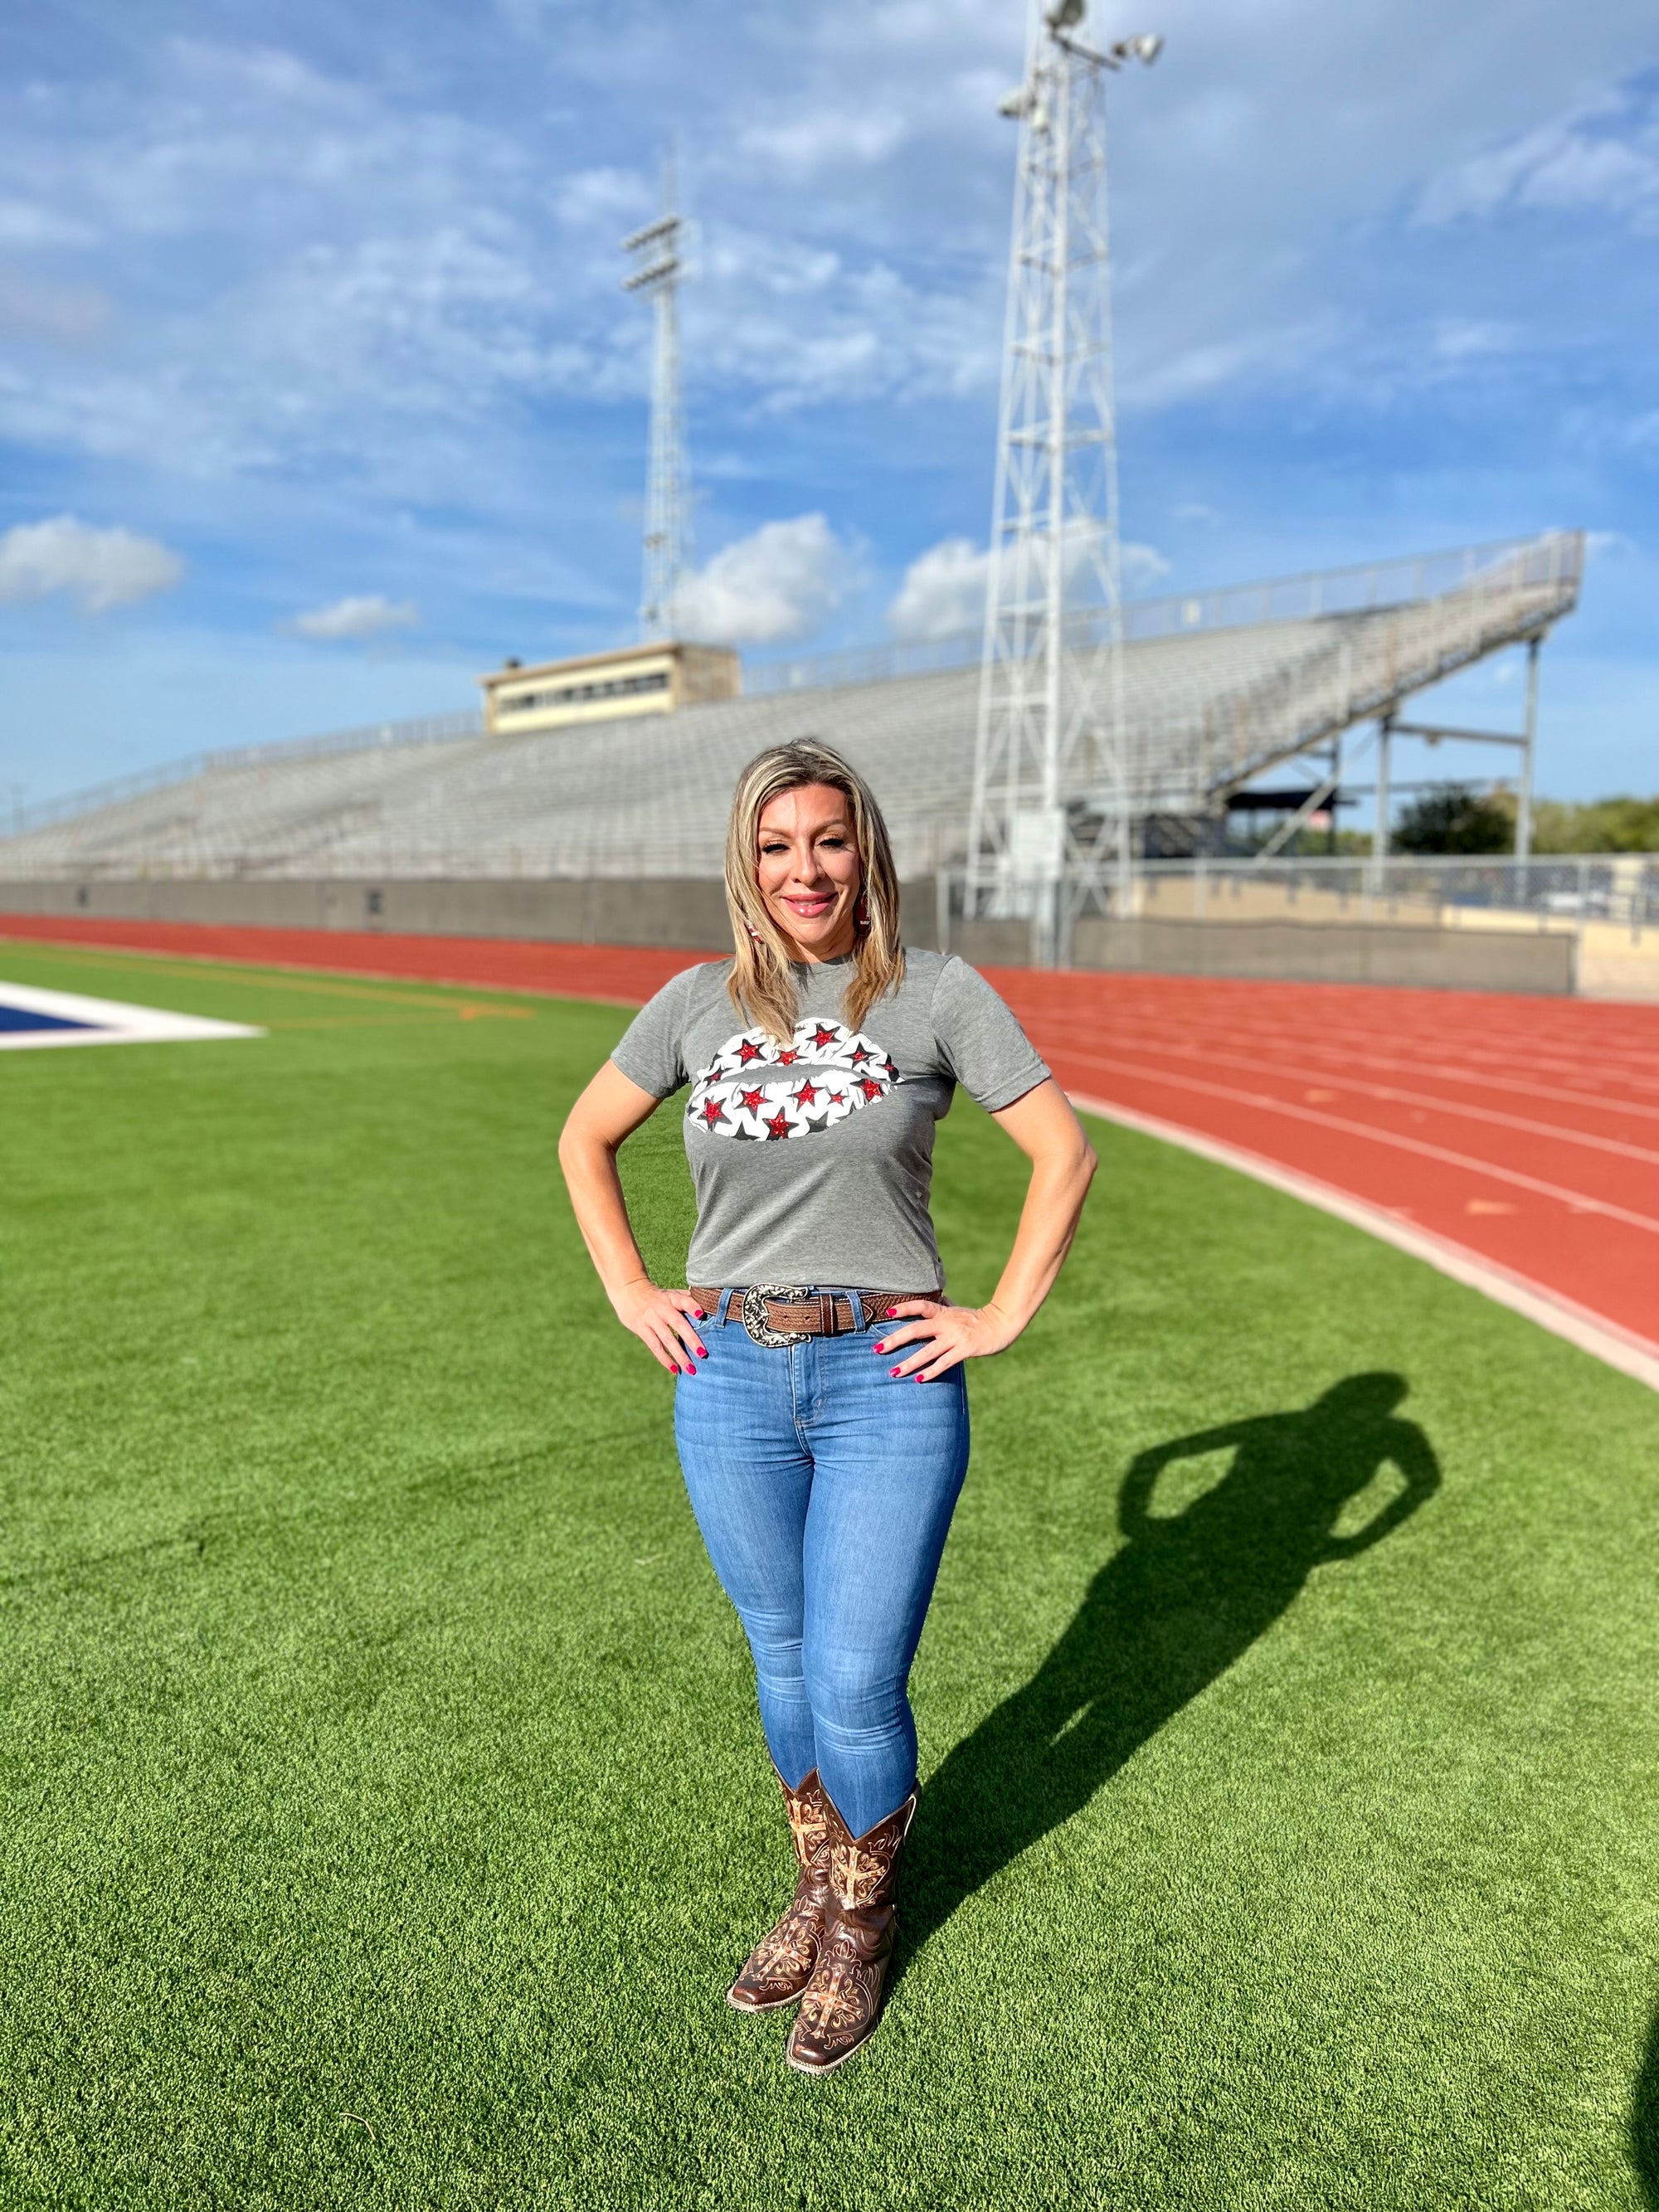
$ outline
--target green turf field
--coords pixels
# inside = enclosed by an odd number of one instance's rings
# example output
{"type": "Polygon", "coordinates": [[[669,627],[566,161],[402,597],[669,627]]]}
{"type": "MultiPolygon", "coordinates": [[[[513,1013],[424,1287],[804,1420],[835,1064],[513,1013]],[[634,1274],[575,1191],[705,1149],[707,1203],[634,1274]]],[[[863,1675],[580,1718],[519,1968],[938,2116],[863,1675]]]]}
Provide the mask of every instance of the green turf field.
{"type": "MultiPolygon", "coordinates": [[[[1013,1353],[973,1373],[976,1453],[915,1679],[927,1787],[907,1887],[905,1964],[877,2044],[825,2081],[784,2069],[784,2018],[736,2015],[723,1987],[791,1883],[738,1632],[704,1559],[672,1459],[669,1382],[612,1323],[566,1212],[553,1154],[562,1110],[626,1018],[618,1010],[0,945],[0,976],[269,1024],[264,1041],[0,1054],[0,1423],[4,1540],[0,2206],[52,2208],[668,2208],[1110,2207],[1113,2212],[1659,2205],[1659,1398],[1392,1249],[1221,1169],[1106,1126],[1089,1215],[1054,1305],[1013,1353]]],[[[1022,1163],[971,1108],[942,1132],[937,1213],[957,1295],[984,1293],[1012,1231],[1022,1163]]],[[[655,1267],[681,1273],[688,1194],[672,1114],[630,1148],[631,1184],[655,1267]]]]}

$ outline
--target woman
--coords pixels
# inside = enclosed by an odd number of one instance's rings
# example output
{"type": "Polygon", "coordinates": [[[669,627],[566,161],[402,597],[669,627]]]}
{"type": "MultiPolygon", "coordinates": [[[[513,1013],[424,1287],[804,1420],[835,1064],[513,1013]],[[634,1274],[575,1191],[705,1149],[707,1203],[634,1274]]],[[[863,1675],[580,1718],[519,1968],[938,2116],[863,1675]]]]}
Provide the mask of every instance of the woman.
{"type": "Polygon", "coordinates": [[[916,1804],[916,1738],[906,1686],[969,1449],[963,1362],[1004,1351],[1029,1324],[1058,1275],[1097,1163],[1070,1107],[997,994],[960,959],[900,947],[897,884],[884,822],[864,781],[827,746],[801,742],[764,752],[744,770],[733,800],[725,866],[736,955],[682,972],[644,1007],[571,1112],[559,1150],[580,1231],[618,1317],[678,1378],[675,1434],[690,1500],[716,1572],[741,1618],[755,1663],[763,1728],[782,1790],[799,1870],[793,1901],[738,1974],[729,2002],[752,2012],[802,2000],[785,2051],[791,2066],[818,2074],[842,2063],[874,2030],[892,1948],[896,1864],[916,1804]],[[949,1304],[928,1206],[934,1131],[961,1081],[1033,1163],[1013,1250],[991,1302],[977,1310],[949,1304]],[[653,1285],[629,1226],[615,1159],[623,1141],[689,1080],[684,1136],[698,1206],[685,1290],[653,1285]]]}

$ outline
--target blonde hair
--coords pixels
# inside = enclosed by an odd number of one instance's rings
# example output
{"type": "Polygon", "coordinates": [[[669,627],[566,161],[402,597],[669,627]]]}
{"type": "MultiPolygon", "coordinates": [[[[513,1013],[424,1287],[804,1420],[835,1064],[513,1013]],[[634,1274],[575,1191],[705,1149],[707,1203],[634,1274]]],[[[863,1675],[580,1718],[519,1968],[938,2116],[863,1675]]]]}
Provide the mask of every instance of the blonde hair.
{"type": "Polygon", "coordinates": [[[726,848],[725,884],[736,954],[727,990],[738,1013],[779,1040],[791,1036],[799,1014],[799,996],[787,945],[761,896],[757,883],[759,823],[766,805],[785,793],[816,784],[842,793],[848,803],[861,873],[861,902],[868,921],[855,939],[853,973],[842,999],[844,1019],[856,1031],[877,1002],[902,981],[905,964],[899,934],[899,888],[887,830],[875,796],[855,770],[831,748],[808,738],[769,749],[750,763],[739,777],[732,807],[726,848]]]}

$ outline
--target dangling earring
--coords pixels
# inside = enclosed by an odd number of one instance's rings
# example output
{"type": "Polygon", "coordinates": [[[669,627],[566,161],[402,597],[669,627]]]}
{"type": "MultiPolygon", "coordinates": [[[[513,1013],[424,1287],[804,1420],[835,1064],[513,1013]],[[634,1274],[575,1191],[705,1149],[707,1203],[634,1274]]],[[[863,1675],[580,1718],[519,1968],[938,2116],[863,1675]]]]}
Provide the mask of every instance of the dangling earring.
{"type": "Polygon", "coordinates": [[[855,930],[859,935],[867,934],[871,926],[866,896],[862,890],[856,903],[854,916],[855,930]]]}

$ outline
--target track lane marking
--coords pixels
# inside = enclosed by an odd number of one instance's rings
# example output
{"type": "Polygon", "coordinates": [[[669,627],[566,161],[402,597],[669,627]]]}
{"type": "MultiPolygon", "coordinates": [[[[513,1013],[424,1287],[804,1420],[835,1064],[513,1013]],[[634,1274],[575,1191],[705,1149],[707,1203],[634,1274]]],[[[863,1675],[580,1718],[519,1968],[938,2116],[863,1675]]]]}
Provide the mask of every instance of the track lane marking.
{"type": "MultiPolygon", "coordinates": [[[[1574,1106],[1593,1106],[1602,1111],[1659,1121],[1659,1106],[1634,1099],[1609,1097],[1598,1091],[1554,1087],[1442,1063],[1428,1065],[1405,1058],[1367,1053],[1360,1047],[1360,1039],[1345,1040],[1340,1033],[1328,1030],[1316,1039],[1298,1034],[1294,1042],[1302,1054],[1389,1073],[1404,1073],[1441,1081],[1460,1083],[1574,1106]]],[[[1202,1042],[1207,1036],[1259,1045],[1265,1050],[1283,1041],[1283,1033],[1248,1030],[1236,1025],[1206,1030],[1198,1023],[1183,1021],[1183,1030],[1199,1041],[1192,1049],[1198,1053],[1215,1048],[1202,1042]]],[[[1109,1034],[1102,1042],[1114,1042],[1109,1034]]]]}
{"type": "Polygon", "coordinates": [[[1148,1056],[1200,1060],[1206,1065],[1225,1065],[1256,1077],[1282,1078],[1285,1081],[1309,1083],[1317,1073],[1322,1081],[1381,1100],[1425,1108],[1432,1111],[1466,1117],[1548,1139],[1572,1143],[1659,1168],[1659,1152],[1620,1140],[1533,1121],[1492,1109],[1330,1073],[1299,1070],[1291,1066],[1268,1066],[1212,1048],[1204,1050],[1148,1042],[1140,1048],[1148,1056]]]}
{"type": "Polygon", "coordinates": [[[1269,1054],[1291,1044],[1299,1056],[1350,1068],[1357,1066],[1500,1091],[1528,1099],[1544,1099],[1577,1108],[1589,1105],[1602,1112],[1659,1121],[1659,1103],[1587,1088],[1559,1087],[1497,1074],[1443,1059],[1434,1061],[1369,1051],[1370,1033],[1356,1036],[1328,1028],[1316,1035],[1301,1026],[1273,1028],[1200,1019],[1177,1008],[1097,1007],[1065,1012],[1026,1000],[1024,1008],[1034,1024],[1063,1020],[1072,1036],[1091,1036],[1108,1047],[1119,1043],[1139,1014],[1166,1029],[1176,1024],[1195,1054],[1240,1045],[1269,1054]]]}
{"type": "MultiPolygon", "coordinates": [[[[1374,1052],[1375,1027],[1355,1032],[1328,1024],[1310,1034],[1305,1024],[1266,1024],[1163,1006],[1153,1000],[1144,1006],[1133,1002],[1090,1009],[1095,1024],[1121,1026],[1123,1014],[1142,1014],[1167,1025],[1174,1013],[1183,1029],[1195,1036],[1208,1035],[1259,1045],[1265,1050],[1292,1036],[1301,1050],[1332,1053],[1356,1044],[1372,1066],[1418,1071],[1422,1058],[1382,1057],[1374,1052]]],[[[1446,1037],[1414,1040],[1396,1027],[1393,1034],[1397,1042],[1417,1042],[1439,1054],[1449,1054],[1451,1064],[1438,1070],[1449,1079],[1522,1089],[1530,1095],[1542,1095],[1536,1085],[1516,1079],[1516,1054],[1492,1055],[1507,1074],[1479,1066],[1480,1056],[1465,1035],[1454,1048],[1446,1037]],[[1455,1070],[1460,1053],[1468,1071],[1465,1075],[1455,1070]]],[[[1649,1115],[1659,1115],[1659,1107],[1649,1102],[1659,1094],[1659,1083],[1640,1081],[1644,1099],[1610,1099],[1595,1091],[1568,1087],[1560,1095],[1573,1103],[1594,1103],[1649,1115]]],[[[1559,1063],[1570,1073],[1583,1067],[1583,1054],[1559,1063]]],[[[1601,1046],[1586,1040],[1586,1048],[1601,1053],[1601,1046]]]]}
{"type": "Polygon", "coordinates": [[[1168,1084],[1218,1099],[1285,1115],[1317,1127],[1400,1149],[1553,1199],[1578,1212],[1592,1212],[1659,1237],[1659,1220],[1585,1194],[1394,1131],[1384,1130],[1230,1086],[1210,1084],[1194,1078],[1149,1073],[1134,1064],[1070,1051],[1064,1058],[1139,1079],[1152,1085],[1168,1084]]]}
{"type": "Polygon", "coordinates": [[[1235,1144],[1067,1087],[1066,1094],[1079,1110],[1112,1121],[1250,1176],[1346,1222],[1435,1267],[1437,1271],[1484,1294],[1655,1390],[1659,1390],[1659,1345],[1545,1284],[1486,1258],[1454,1239],[1411,1223],[1357,1194],[1235,1144]]]}

